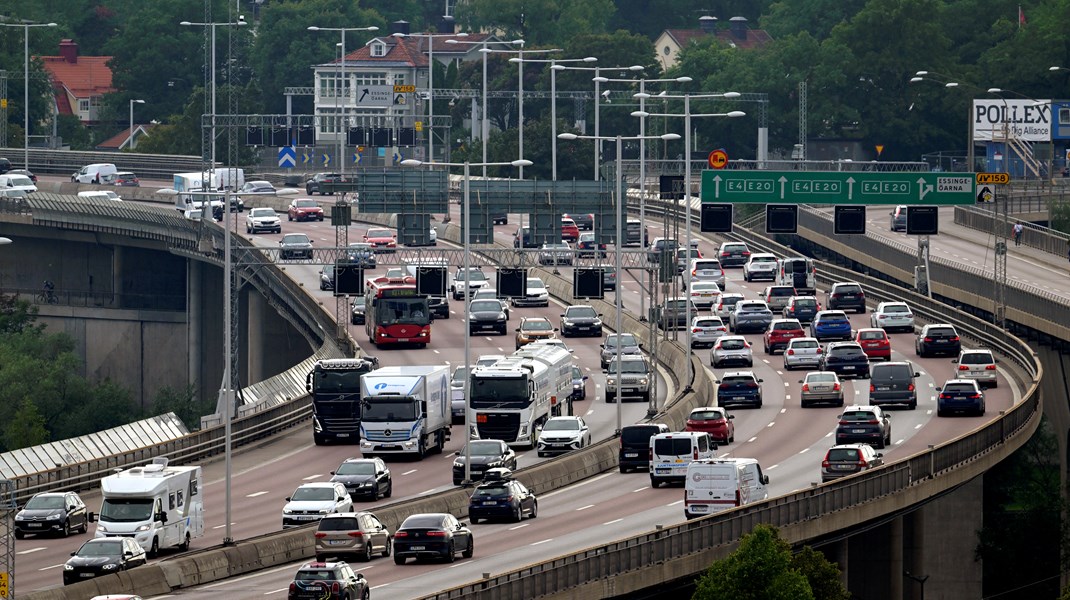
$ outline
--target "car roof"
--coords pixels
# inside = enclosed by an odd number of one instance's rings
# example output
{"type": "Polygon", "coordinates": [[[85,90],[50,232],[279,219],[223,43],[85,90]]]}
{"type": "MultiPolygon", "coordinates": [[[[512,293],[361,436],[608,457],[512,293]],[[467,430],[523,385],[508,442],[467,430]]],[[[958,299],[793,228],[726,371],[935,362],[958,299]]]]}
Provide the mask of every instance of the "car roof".
{"type": "Polygon", "coordinates": [[[551,418],[546,422],[553,421],[578,421],[583,419],[579,416],[556,416],[551,418]]]}
{"type": "Polygon", "coordinates": [[[776,258],[776,255],[771,253],[765,253],[760,252],[756,253],[751,253],[751,260],[758,258],[776,258]]]}
{"type": "Polygon", "coordinates": [[[817,338],[810,336],[802,336],[800,337],[794,337],[787,342],[790,344],[799,341],[816,342],[820,342],[817,338]]]}
{"type": "Polygon", "coordinates": [[[844,412],[853,411],[879,412],[882,410],[879,406],[867,405],[849,405],[844,408],[844,412]]]}
{"type": "Polygon", "coordinates": [[[992,351],[988,349],[963,349],[960,351],[960,355],[971,354],[984,354],[993,355],[992,351]]]}
{"type": "Polygon", "coordinates": [[[945,381],[945,386],[949,384],[964,384],[979,387],[979,385],[976,380],[970,379],[950,379],[945,381]]]}
{"type": "Polygon", "coordinates": [[[726,372],[722,374],[722,378],[729,377],[752,377],[757,378],[753,371],[748,370],[746,371],[734,371],[726,372]]]}
{"type": "Polygon", "coordinates": [[[846,313],[842,310],[822,310],[817,313],[817,317],[826,316],[842,316],[846,318],[846,313]]]}
{"type": "Polygon", "coordinates": [[[303,488],[332,488],[339,484],[333,482],[308,482],[310,483],[305,483],[298,486],[298,489],[303,488]]]}
{"type": "Polygon", "coordinates": [[[829,342],[825,350],[829,351],[836,348],[856,348],[861,350],[861,346],[859,343],[852,341],[839,341],[835,342],[829,342]]]}

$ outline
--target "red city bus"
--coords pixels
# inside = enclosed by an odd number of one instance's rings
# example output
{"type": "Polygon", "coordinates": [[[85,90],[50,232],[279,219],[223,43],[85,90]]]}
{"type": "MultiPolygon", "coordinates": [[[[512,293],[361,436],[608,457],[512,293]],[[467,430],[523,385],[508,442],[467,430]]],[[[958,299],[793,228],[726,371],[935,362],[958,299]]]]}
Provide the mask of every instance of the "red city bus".
{"type": "Polygon", "coordinates": [[[429,301],[427,296],[417,294],[415,277],[410,276],[393,278],[382,276],[367,281],[365,297],[365,327],[369,340],[378,347],[389,344],[407,344],[414,343],[424,348],[431,339],[429,301]]]}

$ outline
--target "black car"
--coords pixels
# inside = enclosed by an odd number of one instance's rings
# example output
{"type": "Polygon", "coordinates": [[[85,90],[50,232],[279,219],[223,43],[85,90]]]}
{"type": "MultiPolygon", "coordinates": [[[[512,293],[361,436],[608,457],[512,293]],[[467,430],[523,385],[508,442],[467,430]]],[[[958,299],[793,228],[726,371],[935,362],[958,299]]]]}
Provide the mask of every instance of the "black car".
{"type": "Polygon", "coordinates": [[[763,402],[761,384],[764,380],[758,378],[750,371],[726,372],[717,383],[717,405],[724,408],[734,405],[748,406],[761,409],[763,402]]]}
{"type": "Polygon", "coordinates": [[[834,372],[842,378],[850,376],[852,377],[865,378],[869,377],[870,371],[869,358],[857,342],[839,342],[828,344],[819,361],[817,370],[834,372]]]}
{"type": "Polygon", "coordinates": [[[374,501],[380,498],[389,498],[392,494],[392,479],[390,470],[381,458],[351,458],[345,460],[336,470],[331,472],[331,482],[339,482],[343,484],[353,500],[360,498],[366,498],[374,501]]]}
{"type": "Polygon", "coordinates": [[[300,567],[288,589],[288,600],[370,600],[370,586],[362,573],[357,573],[345,562],[311,562],[300,567]]]}
{"type": "Polygon", "coordinates": [[[688,305],[690,305],[690,315],[695,317],[698,313],[698,309],[690,299],[677,297],[665,299],[662,306],[652,306],[648,309],[649,313],[649,319],[657,323],[658,327],[664,330],[673,329],[682,329],[688,327],[688,305]]]}
{"type": "Polygon", "coordinates": [[[357,296],[352,300],[351,307],[351,323],[355,325],[361,325],[365,324],[366,304],[365,297],[361,296],[357,296]]]}
{"type": "Polygon", "coordinates": [[[592,231],[594,228],[594,214],[590,213],[576,214],[566,214],[561,217],[574,219],[573,220],[580,231],[592,231]]]}
{"type": "Polygon", "coordinates": [[[404,564],[408,558],[439,558],[451,563],[455,561],[457,552],[461,552],[464,558],[471,558],[474,553],[474,539],[471,531],[464,523],[457,520],[453,515],[446,513],[422,513],[412,515],[405,519],[394,535],[393,550],[395,564],[404,564]]]}
{"type": "Polygon", "coordinates": [[[829,310],[846,310],[853,309],[859,313],[865,313],[866,309],[866,303],[865,294],[860,285],[854,282],[842,282],[833,284],[826,294],[826,308],[829,310]]]}
{"type": "Polygon", "coordinates": [[[313,258],[312,241],[307,235],[299,233],[285,234],[279,243],[280,251],[279,260],[297,260],[301,259],[310,260],[313,258]]]}
{"type": "Polygon", "coordinates": [[[12,165],[9,159],[0,156],[0,174],[5,174],[12,170],[12,165]]]}
{"type": "Polygon", "coordinates": [[[482,519],[505,518],[518,523],[526,515],[533,519],[537,517],[538,505],[534,490],[527,488],[512,477],[512,473],[507,469],[493,469],[487,473],[486,481],[475,489],[469,501],[469,516],[473,524],[477,523],[482,519]]]}
{"type": "Polygon", "coordinates": [[[915,339],[915,354],[920,357],[926,357],[939,354],[956,355],[961,351],[961,341],[954,326],[949,324],[930,324],[923,327],[915,339]]]}
{"type": "Polygon", "coordinates": [[[513,247],[517,249],[521,248],[521,235],[523,239],[522,248],[538,248],[542,245],[536,242],[529,227],[519,228],[514,234],[513,239],[513,247]]]}
{"type": "Polygon", "coordinates": [[[38,534],[53,533],[68,537],[73,529],[85,534],[88,529],[88,523],[93,521],[93,514],[89,512],[78,494],[73,492],[48,492],[34,495],[15,516],[14,527],[16,539],[23,539],[26,534],[38,534]]]}
{"type": "Polygon", "coordinates": [[[983,416],[985,412],[985,399],[983,391],[976,380],[953,379],[945,382],[943,386],[936,390],[939,394],[937,398],[937,416],[946,416],[952,412],[972,413],[978,416],[983,416]]]}
{"type": "Polygon", "coordinates": [[[333,290],[335,282],[334,269],[334,265],[325,265],[321,268],[320,275],[320,284],[319,286],[320,290],[333,290]]]}
{"type": "Polygon", "coordinates": [[[853,405],[847,407],[839,417],[839,421],[835,433],[835,444],[838,445],[856,442],[866,443],[877,448],[884,448],[891,443],[891,428],[890,419],[881,408],[874,406],[853,405]]]}
{"type": "Polygon", "coordinates": [[[723,242],[719,249],[718,254],[715,258],[719,258],[722,267],[736,266],[741,267],[748,262],[751,253],[746,243],[740,242],[723,242]]]}
{"type": "Polygon", "coordinates": [[[113,185],[123,187],[140,187],[140,183],[139,180],[135,174],[131,172],[118,172],[113,176],[112,183],[113,185]]]}
{"type": "Polygon", "coordinates": [[[146,553],[133,538],[121,537],[110,537],[108,538],[98,538],[87,541],[75,552],[71,552],[71,558],[64,563],[63,584],[68,585],[82,580],[133,568],[147,563],[146,553]]]}
{"type": "Polygon", "coordinates": [[[325,192],[321,187],[321,183],[334,183],[342,181],[341,175],[336,173],[317,173],[307,180],[305,186],[307,195],[313,195],[318,192],[321,195],[329,194],[333,195],[333,191],[325,192]]]}
{"type": "Polygon", "coordinates": [[[560,331],[563,337],[580,336],[592,336],[601,337],[603,333],[602,315],[589,305],[573,305],[566,308],[565,312],[561,314],[561,320],[560,331]]]}
{"type": "Polygon", "coordinates": [[[469,333],[474,335],[483,332],[492,331],[505,336],[508,330],[507,316],[504,311],[502,302],[496,299],[486,298],[471,301],[469,308],[468,325],[469,333]]]}
{"type": "Polygon", "coordinates": [[[788,301],[782,312],[783,318],[796,318],[802,323],[811,323],[821,307],[814,296],[792,296],[788,301]]]}
{"type": "Polygon", "coordinates": [[[869,404],[874,405],[901,404],[912,410],[917,407],[917,400],[916,379],[920,375],[909,362],[889,362],[872,366],[870,373],[870,381],[869,404]]]}
{"type": "Polygon", "coordinates": [[[346,255],[349,262],[354,263],[363,268],[368,269],[376,268],[377,264],[377,259],[371,244],[359,242],[349,244],[346,250],[346,255]]]}
{"type": "Polygon", "coordinates": [[[650,439],[657,434],[670,432],[668,425],[660,423],[649,423],[622,426],[619,441],[619,470],[622,474],[632,470],[649,468],[649,455],[650,439]]]}
{"type": "MultiPolygon", "coordinates": [[[[484,478],[484,474],[491,469],[502,468],[513,470],[517,469],[517,460],[515,452],[504,442],[500,440],[488,439],[490,440],[471,440],[468,452],[471,456],[470,476],[473,482],[484,478]]],[[[461,485],[465,478],[466,450],[463,448],[456,452],[452,468],[454,485],[461,485]]]]}

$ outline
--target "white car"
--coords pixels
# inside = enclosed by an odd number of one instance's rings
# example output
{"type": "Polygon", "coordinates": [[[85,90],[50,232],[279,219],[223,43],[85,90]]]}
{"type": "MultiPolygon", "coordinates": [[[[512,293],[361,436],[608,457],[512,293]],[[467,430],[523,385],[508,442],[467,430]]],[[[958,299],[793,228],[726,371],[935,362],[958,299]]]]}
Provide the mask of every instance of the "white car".
{"type": "Polygon", "coordinates": [[[537,455],[541,457],[556,453],[562,453],[585,447],[591,443],[591,434],[583,418],[578,416],[560,416],[553,417],[544,423],[538,435],[537,448],[537,455]]]}
{"type": "Polygon", "coordinates": [[[712,347],[720,337],[727,335],[727,327],[719,317],[713,316],[701,316],[692,318],[691,329],[691,344],[692,348],[712,347]]]}
{"type": "Polygon", "coordinates": [[[710,365],[716,369],[726,365],[740,365],[748,367],[753,367],[753,353],[750,343],[742,335],[725,335],[718,339],[711,350],[710,365]]]}
{"type": "Polygon", "coordinates": [[[729,318],[734,309],[736,303],[744,299],[744,294],[736,292],[726,292],[721,294],[718,303],[714,305],[713,310],[717,316],[725,320],[729,318]]]}
{"type": "Polygon", "coordinates": [[[955,361],[957,364],[956,379],[968,379],[977,381],[980,385],[994,388],[998,386],[996,360],[991,351],[986,349],[963,349],[955,361]]]}
{"type": "Polygon", "coordinates": [[[526,284],[526,295],[523,297],[514,297],[510,299],[511,304],[516,307],[533,306],[539,306],[548,307],[549,303],[549,296],[547,288],[541,278],[535,277],[528,277],[526,284]]]}
{"type": "Polygon", "coordinates": [[[717,258],[706,257],[691,260],[690,269],[690,277],[692,281],[712,281],[718,284],[723,291],[725,284],[725,274],[720,262],[717,258]]]}
{"type": "Polygon", "coordinates": [[[692,301],[697,308],[709,310],[720,301],[721,289],[719,285],[712,281],[694,281],[690,283],[690,297],[692,301]]]}
{"type": "Polygon", "coordinates": [[[874,328],[881,328],[888,332],[895,330],[910,332],[914,332],[914,316],[909,306],[904,302],[880,302],[870,317],[870,326],[874,328]]]}
{"type": "Polygon", "coordinates": [[[467,284],[470,294],[480,289],[487,287],[491,285],[485,273],[478,267],[471,267],[466,275],[463,268],[459,268],[454,275],[450,285],[450,292],[454,300],[462,300],[465,296],[465,288],[467,284]]]}
{"type": "Polygon", "coordinates": [[[352,500],[344,485],[339,482],[316,482],[303,484],[287,499],[287,503],[282,510],[282,524],[284,529],[299,526],[322,519],[325,514],[352,512],[352,500]]]}
{"type": "Polygon", "coordinates": [[[573,265],[573,254],[572,249],[568,242],[562,241],[560,242],[549,242],[543,244],[538,254],[538,261],[541,266],[573,265]]]}
{"type": "Polygon", "coordinates": [[[276,212],[271,208],[253,208],[246,214],[246,233],[251,234],[263,231],[281,233],[281,220],[276,212]]]}
{"type": "Polygon", "coordinates": [[[768,253],[753,253],[743,267],[743,272],[745,281],[753,281],[760,278],[775,280],[777,271],[777,258],[774,254],[768,253]]]}
{"type": "Polygon", "coordinates": [[[817,368],[823,351],[819,341],[813,337],[799,337],[790,339],[783,355],[784,359],[784,370],[792,370],[798,368],[817,368]]]}
{"type": "Polygon", "coordinates": [[[26,192],[27,194],[37,192],[37,187],[28,176],[16,174],[0,175],[0,188],[8,190],[17,190],[26,192]]]}

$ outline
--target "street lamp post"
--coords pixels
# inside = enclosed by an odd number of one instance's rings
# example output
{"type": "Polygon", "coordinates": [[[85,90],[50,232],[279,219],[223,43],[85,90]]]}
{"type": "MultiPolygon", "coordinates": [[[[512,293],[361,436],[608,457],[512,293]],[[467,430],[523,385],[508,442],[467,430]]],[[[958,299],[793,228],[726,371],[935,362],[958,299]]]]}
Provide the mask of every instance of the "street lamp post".
{"type": "Polygon", "coordinates": [[[345,164],[346,160],[344,151],[346,134],[345,121],[344,116],[347,108],[350,88],[346,68],[346,31],[378,31],[377,26],[345,28],[341,27],[328,27],[308,26],[307,31],[339,31],[341,35],[341,54],[339,70],[340,74],[339,81],[339,89],[335,90],[335,94],[344,93],[342,107],[337,116],[339,125],[338,130],[338,147],[339,177],[344,182],[345,164]]]}
{"type": "Polygon", "coordinates": [[[22,23],[0,23],[3,27],[24,27],[24,104],[23,108],[24,112],[24,168],[29,170],[29,90],[30,85],[29,74],[29,48],[28,43],[29,29],[32,27],[55,27],[58,25],[54,22],[44,23],[33,23],[26,22],[22,23]]]}
{"type": "MultiPolygon", "coordinates": [[[[482,97],[481,120],[482,172],[483,179],[487,177],[487,142],[489,133],[487,111],[487,57],[489,52],[487,48],[489,38],[479,42],[458,40],[456,39],[447,39],[445,43],[450,44],[481,44],[482,64],[482,97]]],[[[497,42],[507,44],[522,44],[524,41],[519,39],[506,42],[497,42]]]]}
{"type": "MultiPolygon", "coordinates": [[[[622,369],[621,337],[623,333],[622,278],[621,279],[624,233],[623,209],[625,202],[625,196],[623,182],[621,153],[623,140],[637,140],[640,136],[621,137],[623,136],[605,137],[587,136],[568,133],[562,133],[557,137],[564,140],[591,139],[597,142],[604,140],[615,140],[616,146],[615,190],[616,200],[615,214],[616,224],[615,251],[615,265],[617,285],[614,292],[615,300],[615,325],[617,340],[615,351],[616,377],[616,434],[620,434],[622,427],[622,400],[621,391],[623,386],[621,381],[622,369]]],[[[669,140],[681,139],[679,135],[674,133],[667,133],[660,136],[650,136],[654,139],[669,140]]]]}
{"type": "Polygon", "coordinates": [[[135,103],[139,104],[143,104],[146,102],[142,99],[131,99],[129,102],[129,115],[130,131],[128,145],[128,149],[132,150],[134,147],[134,124],[133,107],[135,103]]]}
{"type": "MultiPolygon", "coordinates": [[[[692,238],[692,198],[691,191],[692,187],[691,170],[691,117],[719,117],[736,118],[746,116],[744,111],[732,111],[724,113],[691,114],[690,102],[691,98],[722,98],[731,99],[738,98],[742,95],[736,91],[716,94],[707,94],[659,95],[660,98],[684,98],[684,114],[654,113],[649,113],[642,111],[635,111],[630,114],[644,119],[651,116],[662,117],[684,117],[685,123],[685,181],[686,223],[686,249],[690,253],[692,238]]],[[[691,305],[690,300],[686,304],[685,320],[686,324],[686,346],[690,355],[692,346],[691,305]]],[[[689,360],[689,382],[683,391],[688,392],[692,391],[690,382],[693,378],[693,362],[689,360]]],[[[690,299],[691,283],[690,279],[685,268],[686,288],[690,299]]],[[[642,98],[650,94],[641,93],[634,96],[642,98]]]]}
{"type": "Polygon", "coordinates": [[[399,38],[408,37],[426,37],[428,40],[428,98],[429,102],[428,121],[428,151],[427,164],[434,163],[433,146],[434,91],[433,80],[434,61],[433,54],[433,39],[437,37],[449,38],[466,37],[469,35],[465,32],[442,34],[422,33],[418,34],[408,34],[397,32],[392,35],[399,38]]]}
{"type": "MultiPolygon", "coordinates": [[[[465,483],[471,482],[471,453],[470,446],[472,429],[470,405],[469,405],[471,370],[470,339],[471,335],[469,303],[470,299],[469,287],[467,283],[470,272],[470,184],[471,177],[470,168],[473,163],[466,161],[462,163],[435,163],[444,167],[463,167],[464,172],[463,195],[463,221],[462,225],[463,247],[463,267],[466,279],[465,288],[465,301],[464,312],[465,316],[464,355],[464,371],[465,375],[463,393],[465,404],[465,483]]],[[[513,166],[517,167],[530,166],[533,162],[519,159],[509,162],[497,162],[482,164],[475,164],[475,166],[513,166]]],[[[427,163],[423,161],[412,159],[400,161],[403,166],[418,167],[427,163]]]]}

